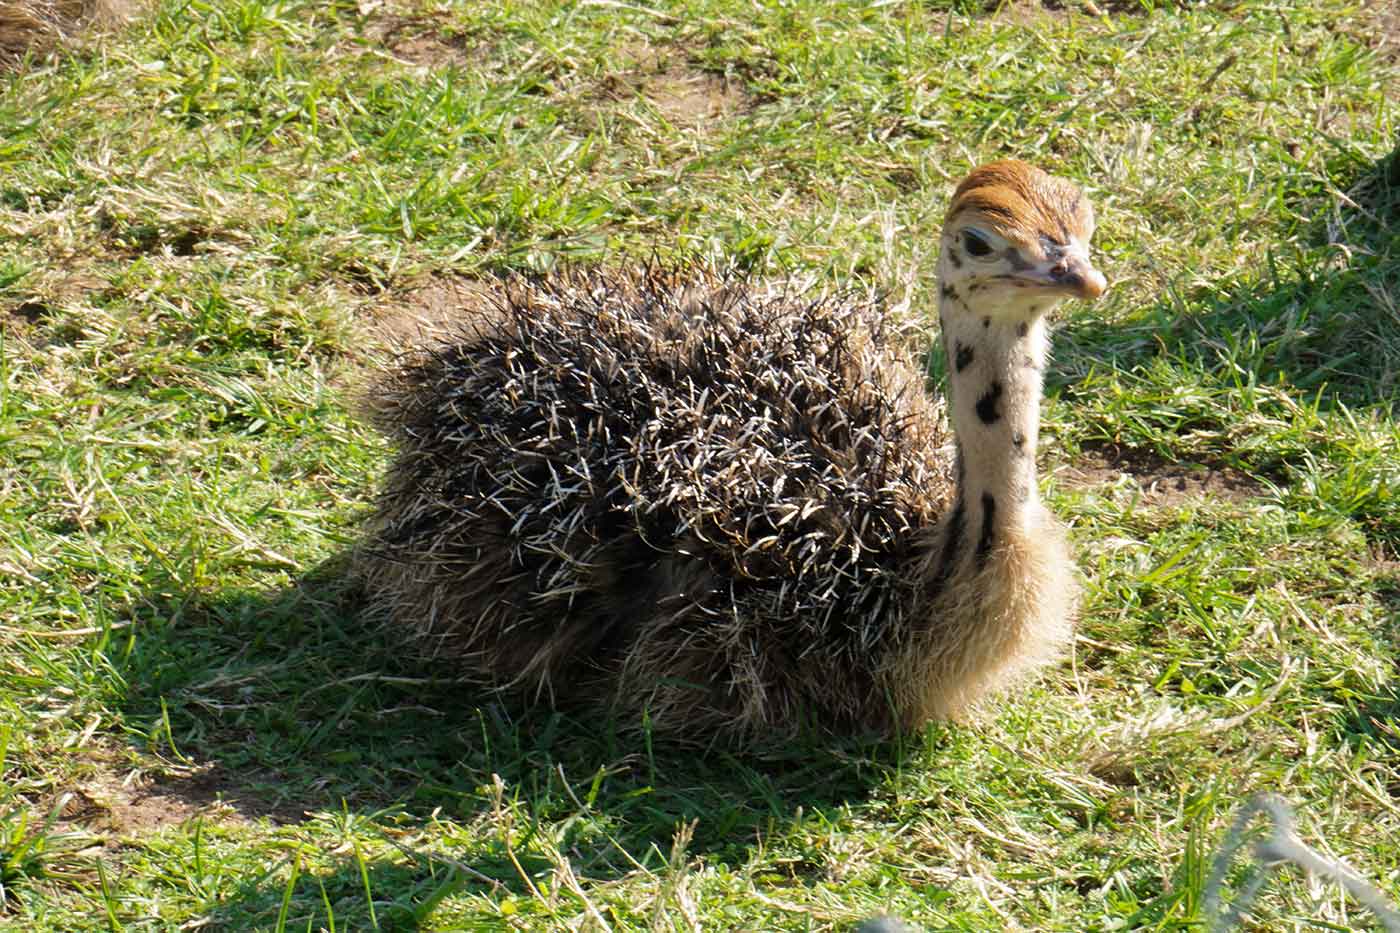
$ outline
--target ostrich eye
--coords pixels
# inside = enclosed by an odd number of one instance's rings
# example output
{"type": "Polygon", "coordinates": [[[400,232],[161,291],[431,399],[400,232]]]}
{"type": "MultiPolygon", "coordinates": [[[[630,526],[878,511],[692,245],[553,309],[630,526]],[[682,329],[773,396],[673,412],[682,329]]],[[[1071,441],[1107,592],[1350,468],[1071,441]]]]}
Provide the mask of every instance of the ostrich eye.
{"type": "Polygon", "coordinates": [[[965,230],[963,234],[963,245],[968,254],[976,258],[986,257],[992,253],[992,246],[979,234],[972,230],[965,230]]]}

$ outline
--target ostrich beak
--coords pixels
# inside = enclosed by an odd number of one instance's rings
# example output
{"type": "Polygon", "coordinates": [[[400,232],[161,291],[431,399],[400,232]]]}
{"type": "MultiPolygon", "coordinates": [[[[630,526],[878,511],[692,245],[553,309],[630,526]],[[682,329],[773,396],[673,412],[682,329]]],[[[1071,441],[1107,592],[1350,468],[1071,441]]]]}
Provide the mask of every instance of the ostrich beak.
{"type": "Polygon", "coordinates": [[[1061,284],[1077,298],[1087,301],[1097,299],[1107,289],[1107,281],[1104,275],[1096,269],[1086,257],[1071,256],[1063,263],[1064,269],[1060,269],[1061,264],[1057,264],[1051,271],[1051,275],[1059,280],[1061,284]]]}
{"type": "Polygon", "coordinates": [[[1028,282],[1038,287],[1061,293],[1087,301],[1094,300],[1104,293],[1107,287],[1106,277],[1095,268],[1087,255],[1077,250],[1067,250],[1052,257],[1044,263],[1023,272],[1022,277],[1028,282]]]}

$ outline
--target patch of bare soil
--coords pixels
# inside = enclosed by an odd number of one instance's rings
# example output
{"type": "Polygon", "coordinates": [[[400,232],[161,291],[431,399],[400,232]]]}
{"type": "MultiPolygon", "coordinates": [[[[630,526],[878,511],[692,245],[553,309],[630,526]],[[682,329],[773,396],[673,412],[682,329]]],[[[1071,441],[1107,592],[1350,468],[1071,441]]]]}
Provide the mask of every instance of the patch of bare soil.
{"type": "Polygon", "coordinates": [[[18,334],[23,335],[38,327],[52,312],[51,307],[42,301],[28,299],[6,306],[4,320],[0,322],[0,327],[18,334]]]}
{"type": "Polygon", "coordinates": [[[1018,0],[997,5],[993,9],[991,18],[995,21],[1005,21],[1020,25],[1034,25],[1041,21],[1067,17],[1075,13],[1083,13],[1094,16],[1103,15],[1103,8],[1091,2],[1087,3],[1077,0],[1018,0]]]}
{"type": "Polygon", "coordinates": [[[737,111],[742,103],[742,95],[731,83],[716,75],[692,70],[682,66],[670,65],[664,71],[645,77],[639,87],[639,92],[672,124],[694,124],[737,111]]]}
{"type": "Polygon", "coordinates": [[[1110,14],[1142,14],[1147,9],[1137,0],[1012,0],[1012,2],[991,5],[994,12],[993,19],[1008,21],[1023,25],[1033,25],[1037,22],[1048,18],[1061,19],[1076,15],[1100,17],[1110,14]]]}
{"type": "Polygon", "coordinates": [[[723,76],[701,70],[675,56],[667,49],[644,45],[626,46],[619,50],[619,61],[624,63],[619,70],[603,79],[602,92],[605,97],[615,100],[642,99],[649,103],[671,124],[693,126],[740,111],[746,107],[747,101],[742,87],[723,76]]]}
{"type": "Polygon", "coordinates": [[[97,277],[83,273],[56,275],[40,279],[30,293],[13,301],[0,302],[0,330],[8,335],[27,340],[35,337],[36,333],[41,332],[48,321],[81,304],[92,295],[100,293],[107,287],[107,283],[97,277]]]}
{"type": "Polygon", "coordinates": [[[64,821],[96,833],[122,836],[137,835],[170,825],[180,825],[200,812],[200,808],[179,797],[168,796],[158,791],[131,789],[111,779],[95,779],[71,790],[60,815],[64,821]]]}
{"type": "Polygon", "coordinates": [[[1239,502],[1263,496],[1268,488],[1254,477],[1228,466],[1171,462],[1149,451],[1106,445],[1084,449],[1079,459],[1058,469],[1055,474],[1070,487],[1079,488],[1112,486],[1126,477],[1140,488],[1143,501],[1152,506],[1169,508],[1191,501],[1210,499],[1239,502]]]}
{"type": "Polygon", "coordinates": [[[369,23],[365,31],[366,38],[396,59],[428,68],[455,66],[464,67],[480,61],[488,54],[486,48],[449,28],[444,20],[430,16],[412,16],[385,14],[369,23]]]}
{"type": "Polygon", "coordinates": [[[134,772],[122,778],[104,769],[66,790],[67,796],[59,817],[63,829],[81,829],[99,836],[118,839],[146,834],[168,826],[179,826],[197,817],[222,824],[245,824],[264,817],[279,823],[294,822],[303,816],[299,809],[284,805],[271,805],[251,795],[217,766],[192,769],[186,773],[149,780],[134,772]]]}

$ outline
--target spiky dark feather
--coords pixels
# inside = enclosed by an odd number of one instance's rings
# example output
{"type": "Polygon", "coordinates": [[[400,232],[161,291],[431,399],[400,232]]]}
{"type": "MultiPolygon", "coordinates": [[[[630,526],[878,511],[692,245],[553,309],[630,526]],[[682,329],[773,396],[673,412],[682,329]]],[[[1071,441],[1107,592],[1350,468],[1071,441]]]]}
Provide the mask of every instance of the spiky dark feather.
{"type": "Polygon", "coordinates": [[[435,654],[455,659],[468,679],[556,700],[610,701],[634,719],[645,708],[655,728],[738,737],[815,725],[829,730],[890,729],[898,720],[880,677],[892,651],[911,640],[909,608],[929,595],[912,593],[934,523],[949,507],[952,481],[942,409],[926,395],[901,333],[870,299],[824,297],[694,273],[649,269],[633,274],[580,274],[500,283],[493,308],[473,311],[449,340],[434,341],[396,366],[371,398],[377,421],[399,447],[359,557],[374,604],[389,620],[414,627],[435,654]]]}

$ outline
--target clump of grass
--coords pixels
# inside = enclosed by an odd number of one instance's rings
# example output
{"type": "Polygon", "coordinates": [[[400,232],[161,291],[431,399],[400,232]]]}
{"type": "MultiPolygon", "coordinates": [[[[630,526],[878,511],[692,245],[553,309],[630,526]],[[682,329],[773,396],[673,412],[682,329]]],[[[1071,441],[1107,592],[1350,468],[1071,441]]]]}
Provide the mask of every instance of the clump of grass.
{"type": "MultiPolygon", "coordinates": [[[[58,797],[41,820],[36,819],[34,809],[8,779],[0,783],[0,920],[24,898],[29,888],[46,880],[75,881],[82,873],[75,870],[74,854],[90,838],[86,832],[57,829],[60,814],[70,798],[65,794],[58,797]]],[[[13,726],[0,726],[0,777],[6,777],[11,771],[7,758],[13,726]]]]}
{"type": "Polygon", "coordinates": [[[25,887],[45,878],[46,864],[51,858],[58,841],[51,833],[55,817],[53,813],[39,826],[32,825],[29,809],[9,801],[0,802],[0,915],[4,912],[3,907],[10,902],[20,900],[25,887]]]}

